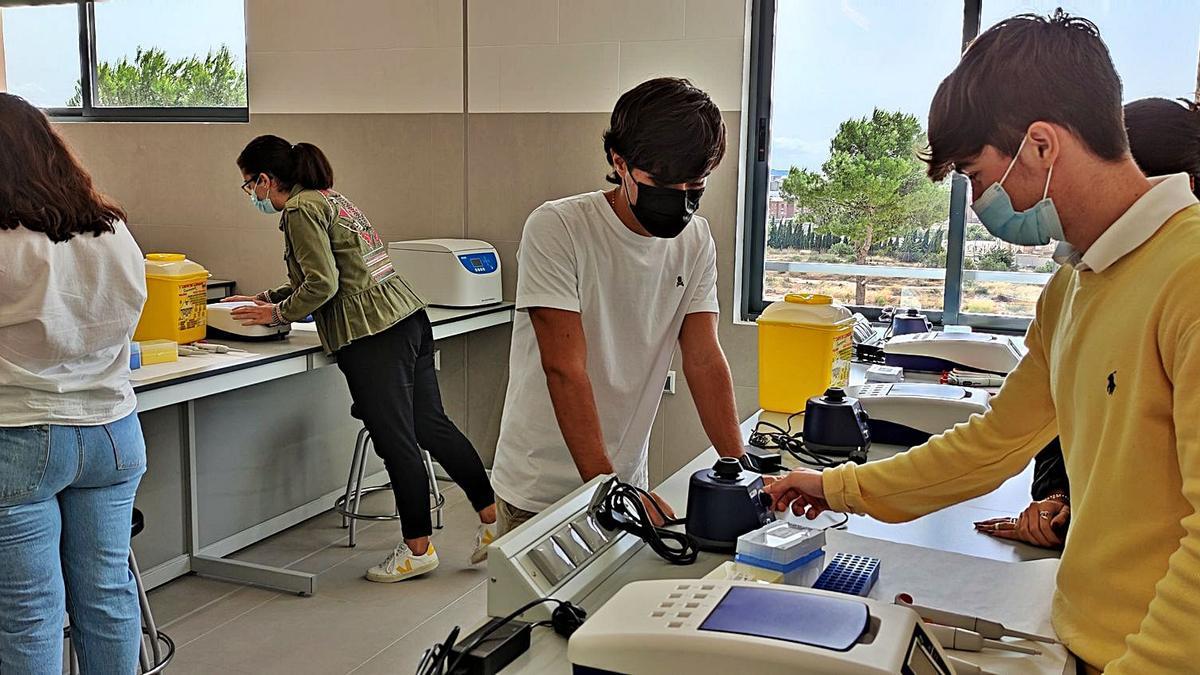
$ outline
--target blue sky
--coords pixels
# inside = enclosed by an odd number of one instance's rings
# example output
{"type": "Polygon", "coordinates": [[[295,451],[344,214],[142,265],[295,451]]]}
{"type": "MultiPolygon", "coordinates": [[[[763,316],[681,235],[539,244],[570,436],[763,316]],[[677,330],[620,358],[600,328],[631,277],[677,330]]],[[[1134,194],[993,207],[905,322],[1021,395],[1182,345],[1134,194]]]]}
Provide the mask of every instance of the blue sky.
{"type": "MultiPolygon", "coordinates": [[[[245,39],[243,0],[109,0],[95,5],[97,32],[97,55],[100,60],[116,60],[123,56],[133,56],[138,46],[162,47],[171,57],[202,55],[223,44],[229,44],[240,63],[244,63],[245,39]]],[[[77,11],[74,5],[3,9],[4,43],[8,88],[39,106],[62,106],[74,93],[75,84],[79,76],[77,11]]]]}
{"type": "MultiPolygon", "coordinates": [[[[962,3],[958,0],[778,0],[771,158],[771,168],[800,167],[818,169],[828,156],[828,145],[842,120],[869,115],[875,106],[915,114],[924,124],[935,88],[957,63],[961,40],[962,3]]],[[[1200,50],[1200,0],[983,0],[983,28],[1014,14],[1027,12],[1050,13],[1058,6],[1097,23],[1123,79],[1126,102],[1148,96],[1191,97],[1196,84],[1198,54],[1200,50]]]]}

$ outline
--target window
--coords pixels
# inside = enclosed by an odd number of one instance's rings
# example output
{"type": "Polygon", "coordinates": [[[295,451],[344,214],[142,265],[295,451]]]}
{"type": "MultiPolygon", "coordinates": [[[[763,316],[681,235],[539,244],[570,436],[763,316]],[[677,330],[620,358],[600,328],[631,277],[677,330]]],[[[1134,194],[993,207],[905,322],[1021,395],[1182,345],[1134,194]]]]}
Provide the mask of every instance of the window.
{"type": "Polygon", "coordinates": [[[939,83],[956,65],[963,45],[985,28],[1006,17],[1025,12],[1048,14],[1058,6],[1097,22],[1124,82],[1127,102],[1148,96],[1194,97],[1197,78],[1197,54],[1200,47],[1200,3],[1150,0],[913,0],[902,4],[887,0],[754,0],[749,117],[753,122],[748,147],[742,309],[748,318],[787,293],[825,293],[873,317],[882,306],[917,307],[944,323],[964,323],[992,329],[1021,329],[1027,324],[1043,285],[1055,269],[1052,247],[1017,247],[991,237],[971,212],[968,182],[957,176],[940,185],[929,184],[913,149],[924,145],[928,105],[939,83]]]}
{"type": "Polygon", "coordinates": [[[247,121],[248,114],[245,60],[245,25],[243,0],[207,0],[201,3],[184,0],[82,0],[72,4],[1,9],[5,78],[8,92],[23,96],[56,117],[109,121],[247,121]]]}

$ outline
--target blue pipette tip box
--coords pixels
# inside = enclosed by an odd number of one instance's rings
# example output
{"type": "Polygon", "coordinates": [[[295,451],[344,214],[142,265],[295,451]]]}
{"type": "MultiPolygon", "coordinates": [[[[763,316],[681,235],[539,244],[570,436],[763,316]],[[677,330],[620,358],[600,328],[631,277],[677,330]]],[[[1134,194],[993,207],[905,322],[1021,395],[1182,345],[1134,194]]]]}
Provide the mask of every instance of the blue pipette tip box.
{"type": "Polygon", "coordinates": [[[865,597],[869,594],[879,577],[880,560],[872,557],[843,553],[837,553],[812,587],[816,589],[865,597]]]}

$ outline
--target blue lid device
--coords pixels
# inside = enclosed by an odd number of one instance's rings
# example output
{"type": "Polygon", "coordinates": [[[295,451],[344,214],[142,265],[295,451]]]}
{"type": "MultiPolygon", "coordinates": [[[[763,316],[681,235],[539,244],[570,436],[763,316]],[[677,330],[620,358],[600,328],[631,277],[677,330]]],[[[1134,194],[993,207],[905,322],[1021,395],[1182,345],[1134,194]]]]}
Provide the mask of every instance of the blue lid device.
{"type": "Polygon", "coordinates": [[[880,560],[872,557],[838,552],[811,588],[863,597],[868,596],[879,577],[880,560]]]}

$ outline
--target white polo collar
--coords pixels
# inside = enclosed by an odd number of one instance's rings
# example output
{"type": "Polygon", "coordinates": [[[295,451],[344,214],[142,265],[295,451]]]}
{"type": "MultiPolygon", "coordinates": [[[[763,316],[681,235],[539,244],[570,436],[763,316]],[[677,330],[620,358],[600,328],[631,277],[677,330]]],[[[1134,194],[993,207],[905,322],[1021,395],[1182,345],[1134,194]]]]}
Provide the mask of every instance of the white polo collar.
{"type": "Polygon", "coordinates": [[[1102,272],[1113,264],[1145,243],[1173,216],[1181,210],[1199,202],[1191,190],[1189,174],[1182,173],[1168,176],[1149,178],[1152,188],[1140,198],[1098,238],[1086,252],[1082,254],[1067,242],[1060,242],[1053,256],[1056,262],[1073,266],[1080,271],[1102,272]]]}

